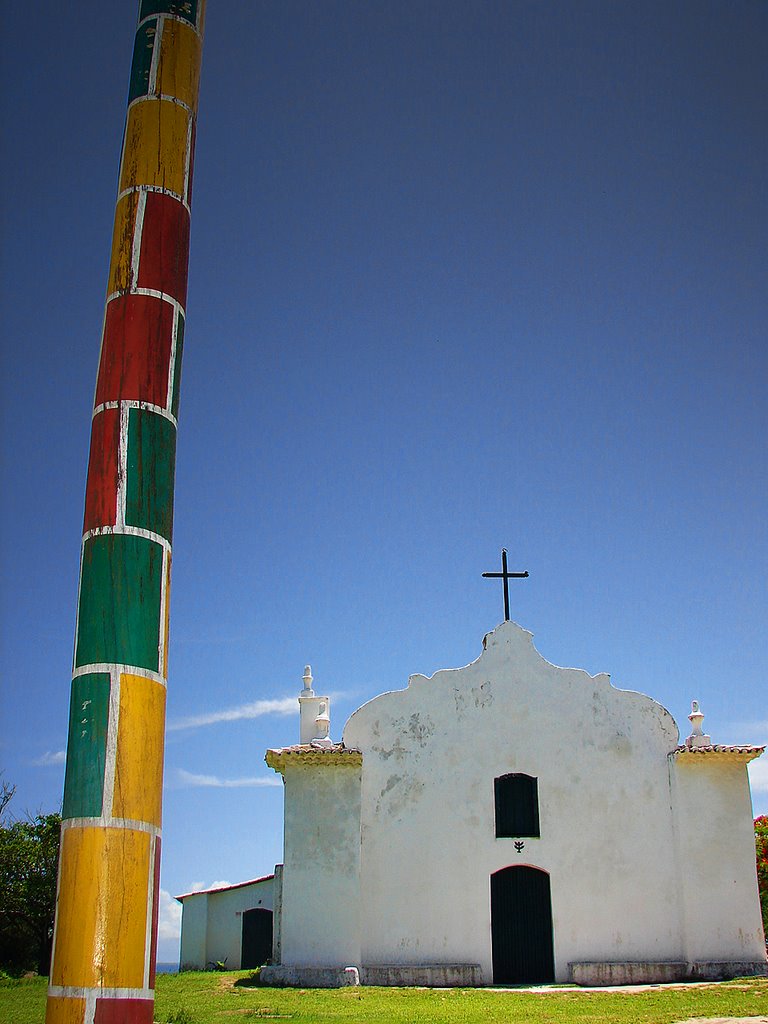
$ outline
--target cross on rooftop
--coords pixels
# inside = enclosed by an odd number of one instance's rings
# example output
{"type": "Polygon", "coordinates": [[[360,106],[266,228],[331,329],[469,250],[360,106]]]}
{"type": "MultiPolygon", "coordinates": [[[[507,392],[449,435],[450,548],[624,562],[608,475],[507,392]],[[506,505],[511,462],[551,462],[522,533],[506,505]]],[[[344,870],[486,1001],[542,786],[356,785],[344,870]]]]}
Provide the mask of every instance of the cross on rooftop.
{"type": "Polygon", "coordinates": [[[528,571],[520,572],[509,572],[507,566],[507,551],[504,547],[502,550],[502,572],[485,572],[481,574],[485,578],[501,578],[503,581],[504,605],[504,617],[505,621],[509,621],[510,617],[509,612],[509,603],[508,580],[514,578],[527,578],[529,575],[528,571]]]}

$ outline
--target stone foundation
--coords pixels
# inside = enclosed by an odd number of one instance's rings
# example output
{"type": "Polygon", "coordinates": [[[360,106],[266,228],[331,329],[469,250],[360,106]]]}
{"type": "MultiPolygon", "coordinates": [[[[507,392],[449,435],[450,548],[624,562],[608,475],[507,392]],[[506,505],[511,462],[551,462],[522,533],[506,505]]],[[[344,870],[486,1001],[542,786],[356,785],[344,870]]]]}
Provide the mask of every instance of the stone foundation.
{"type": "Polygon", "coordinates": [[[435,964],[382,964],[363,966],[361,973],[361,980],[364,985],[410,987],[476,987],[483,984],[483,974],[479,964],[457,963],[439,963],[435,964]]]}
{"type": "Polygon", "coordinates": [[[439,963],[435,964],[381,964],[361,967],[332,967],[276,965],[263,967],[259,975],[263,985],[279,987],[332,988],[354,985],[405,987],[476,987],[484,983],[480,964],[439,963]]]}
{"type": "Polygon", "coordinates": [[[599,987],[617,985],[650,984],[661,984],[687,980],[725,980],[737,977],[768,975],[768,963],[760,961],[706,961],[690,963],[682,961],[631,961],[627,962],[571,962],[568,966],[570,980],[579,985],[599,987]]]}
{"type": "Polygon", "coordinates": [[[661,962],[643,961],[629,962],[571,962],[568,966],[570,980],[579,985],[590,986],[603,986],[666,983],[683,980],[688,975],[688,963],[681,961],[665,961],[661,962]]]}
{"type": "Polygon", "coordinates": [[[332,967],[310,966],[274,965],[261,967],[260,980],[263,985],[274,987],[320,988],[334,988],[360,985],[359,970],[355,967],[332,967]]]}
{"type": "MultiPolygon", "coordinates": [[[[393,987],[479,987],[485,984],[481,965],[468,963],[438,963],[434,964],[380,964],[355,967],[277,965],[262,967],[260,976],[262,984],[275,987],[332,988],[357,985],[393,987]]],[[[666,984],[688,980],[716,981],[749,976],[768,976],[768,961],[705,961],[690,963],[683,961],[627,961],[623,962],[572,962],[568,964],[569,980],[575,984],[590,987],[648,984],[666,984]]]]}
{"type": "Polygon", "coordinates": [[[711,980],[727,980],[738,977],[757,976],[768,976],[768,961],[703,961],[689,964],[688,976],[692,979],[711,980]]]}

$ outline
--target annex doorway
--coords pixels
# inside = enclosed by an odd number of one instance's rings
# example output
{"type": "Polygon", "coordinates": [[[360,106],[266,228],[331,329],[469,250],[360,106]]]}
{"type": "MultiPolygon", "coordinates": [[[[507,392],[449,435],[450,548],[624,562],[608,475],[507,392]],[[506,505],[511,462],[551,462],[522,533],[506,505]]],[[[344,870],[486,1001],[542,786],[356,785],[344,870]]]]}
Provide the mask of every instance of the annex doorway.
{"type": "Polygon", "coordinates": [[[264,965],[272,956],[273,924],[273,913],[269,910],[256,908],[245,911],[242,915],[242,930],[241,969],[254,968],[264,965]]]}
{"type": "Polygon", "coordinates": [[[493,984],[521,984],[554,982],[553,936],[550,879],[547,872],[527,866],[505,868],[491,875],[491,925],[493,976],[493,984]]]}

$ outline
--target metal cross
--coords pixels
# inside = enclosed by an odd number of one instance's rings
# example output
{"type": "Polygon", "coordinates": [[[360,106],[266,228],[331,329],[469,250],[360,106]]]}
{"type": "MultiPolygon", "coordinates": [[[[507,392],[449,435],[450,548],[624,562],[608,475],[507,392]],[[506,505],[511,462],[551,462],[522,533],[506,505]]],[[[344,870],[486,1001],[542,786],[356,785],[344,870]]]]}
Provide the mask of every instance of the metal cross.
{"type": "Polygon", "coordinates": [[[507,550],[502,548],[502,572],[485,572],[481,574],[485,578],[500,578],[503,580],[504,602],[504,617],[505,621],[509,621],[510,617],[509,612],[509,604],[508,581],[512,578],[527,578],[529,575],[528,571],[512,573],[508,572],[507,565],[507,550]]]}

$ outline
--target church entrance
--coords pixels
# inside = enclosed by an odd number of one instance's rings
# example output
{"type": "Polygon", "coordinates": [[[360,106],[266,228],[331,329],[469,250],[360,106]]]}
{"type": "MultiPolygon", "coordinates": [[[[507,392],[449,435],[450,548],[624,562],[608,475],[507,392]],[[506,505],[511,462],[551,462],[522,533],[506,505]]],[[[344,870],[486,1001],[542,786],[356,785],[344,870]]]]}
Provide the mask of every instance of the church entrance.
{"type": "Polygon", "coordinates": [[[241,969],[254,968],[264,965],[272,956],[273,924],[273,911],[258,908],[245,911],[242,916],[242,930],[241,969]]]}
{"type": "Polygon", "coordinates": [[[549,874],[543,871],[529,866],[515,866],[503,869],[491,875],[491,924],[493,975],[493,984],[521,984],[554,982],[553,933],[549,874]]]}

